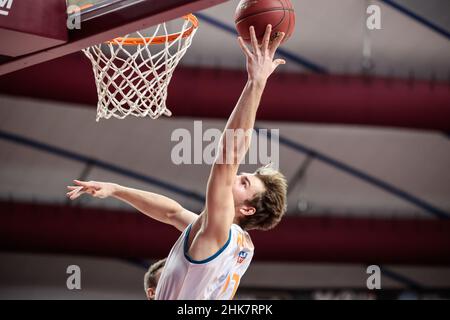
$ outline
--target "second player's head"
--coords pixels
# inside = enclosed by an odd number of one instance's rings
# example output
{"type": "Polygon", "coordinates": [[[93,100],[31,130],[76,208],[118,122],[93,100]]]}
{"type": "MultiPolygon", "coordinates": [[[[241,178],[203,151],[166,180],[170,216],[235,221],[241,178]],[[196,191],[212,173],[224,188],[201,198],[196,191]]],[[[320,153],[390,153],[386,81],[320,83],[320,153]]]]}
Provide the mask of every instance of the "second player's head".
{"type": "Polygon", "coordinates": [[[160,260],[150,266],[144,277],[144,287],[146,294],[148,300],[153,300],[155,299],[156,289],[157,285],[166,262],[166,258],[161,260],[160,260]]]}

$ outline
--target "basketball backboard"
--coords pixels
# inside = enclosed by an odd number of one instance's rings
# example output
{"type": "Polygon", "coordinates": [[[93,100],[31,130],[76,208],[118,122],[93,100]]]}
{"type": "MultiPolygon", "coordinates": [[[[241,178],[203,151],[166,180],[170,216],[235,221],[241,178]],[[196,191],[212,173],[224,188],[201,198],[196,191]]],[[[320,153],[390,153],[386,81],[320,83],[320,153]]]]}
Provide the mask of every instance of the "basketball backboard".
{"type": "Polygon", "coordinates": [[[66,55],[114,38],[153,26],[160,23],[225,2],[226,0],[88,0],[18,0],[9,0],[4,3],[9,6],[8,15],[0,15],[0,35],[2,39],[0,46],[0,75],[9,73],[66,55]],[[77,25],[77,20],[71,20],[67,13],[67,8],[71,5],[76,5],[83,9],[78,17],[81,24],[77,25]]]}

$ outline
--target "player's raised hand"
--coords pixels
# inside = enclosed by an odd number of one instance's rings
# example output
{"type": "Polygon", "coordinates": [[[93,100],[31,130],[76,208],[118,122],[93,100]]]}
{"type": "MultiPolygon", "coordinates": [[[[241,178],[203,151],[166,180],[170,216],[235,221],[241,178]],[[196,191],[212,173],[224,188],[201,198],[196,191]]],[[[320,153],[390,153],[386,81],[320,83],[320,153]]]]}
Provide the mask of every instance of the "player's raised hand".
{"type": "Polygon", "coordinates": [[[71,191],[66,193],[66,196],[72,200],[76,199],[83,194],[89,194],[94,197],[101,198],[106,198],[112,195],[115,189],[115,184],[111,183],[92,181],[87,182],[85,181],[73,180],[75,186],[67,186],[67,189],[71,191]]]}
{"type": "Polygon", "coordinates": [[[262,43],[258,43],[256,36],[254,27],[250,26],[251,46],[251,51],[247,46],[241,36],[238,39],[241,47],[247,58],[247,70],[250,79],[265,82],[268,78],[280,64],[286,64],[285,60],[281,59],[274,59],[274,56],[285,35],[284,33],[280,33],[271,39],[272,26],[268,24],[262,43]]]}

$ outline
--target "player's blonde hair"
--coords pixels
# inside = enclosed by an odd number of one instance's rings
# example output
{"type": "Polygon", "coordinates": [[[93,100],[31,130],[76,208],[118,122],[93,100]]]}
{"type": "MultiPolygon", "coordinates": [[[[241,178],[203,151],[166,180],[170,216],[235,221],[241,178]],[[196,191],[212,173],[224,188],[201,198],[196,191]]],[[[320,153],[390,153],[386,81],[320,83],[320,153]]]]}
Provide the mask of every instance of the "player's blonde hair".
{"type": "Polygon", "coordinates": [[[263,183],[265,187],[265,191],[256,195],[253,199],[246,201],[246,204],[256,208],[255,214],[241,219],[240,226],[245,230],[269,230],[276,226],[280,221],[287,209],[287,181],[283,174],[269,166],[260,167],[255,173],[255,176],[259,178],[263,183]]]}

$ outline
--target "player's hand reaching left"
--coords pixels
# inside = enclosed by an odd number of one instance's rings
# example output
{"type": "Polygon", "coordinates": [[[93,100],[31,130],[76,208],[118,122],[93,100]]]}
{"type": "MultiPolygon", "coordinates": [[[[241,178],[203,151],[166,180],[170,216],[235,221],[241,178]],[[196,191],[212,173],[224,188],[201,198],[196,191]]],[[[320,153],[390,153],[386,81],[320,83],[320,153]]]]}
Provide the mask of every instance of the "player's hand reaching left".
{"type": "Polygon", "coordinates": [[[88,182],[84,181],[75,180],[73,181],[76,186],[67,186],[67,190],[71,190],[65,195],[72,200],[76,199],[83,194],[89,194],[94,197],[101,198],[106,198],[113,195],[113,194],[116,189],[117,184],[103,182],[91,181],[88,182]]]}
{"type": "Polygon", "coordinates": [[[241,36],[238,38],[240,46],[247,58],[247,70],[250,80],[261,81],[265,83],[269,77],[280,64],[286,64],[285,60],[281,59],[274,59],[274,56],[285,35],[283,32],[275,36],[276,37],[271,40],[272,26],[268,24],[262,43],[258,43],[254,27],[250,27],[251,45],[251,51],[247,46],[241,36]]]}

